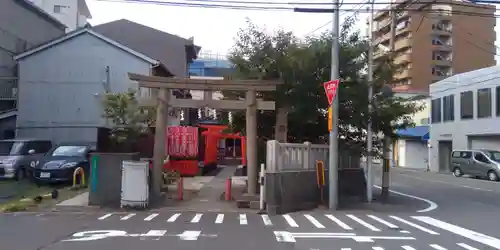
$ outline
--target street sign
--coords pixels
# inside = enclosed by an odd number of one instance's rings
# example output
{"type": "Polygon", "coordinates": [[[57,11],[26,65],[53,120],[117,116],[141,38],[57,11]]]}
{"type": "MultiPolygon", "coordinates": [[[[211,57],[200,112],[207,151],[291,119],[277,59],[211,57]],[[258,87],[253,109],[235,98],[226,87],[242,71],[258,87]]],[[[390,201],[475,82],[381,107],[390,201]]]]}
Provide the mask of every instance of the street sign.
{"type": "Polygon", "coordinates": [[[338,86],[340,82],[339,80],[332,80],[324,83],[323,84],[328,101],[329,105],[331,106],[335,97],[337,92],[338,86]]]}
{"type": "Polygon", "coordinates": [[[332,131],[332,108],[333,107],[329,106],[328,111],[328,131],[332,131]]]}
{"type": "Polygon", "coordinates": [[[324,167],[323,161],[316,161],[316,165],[317,183],[318,187],[322,188],[325,184],[324,167]]]}

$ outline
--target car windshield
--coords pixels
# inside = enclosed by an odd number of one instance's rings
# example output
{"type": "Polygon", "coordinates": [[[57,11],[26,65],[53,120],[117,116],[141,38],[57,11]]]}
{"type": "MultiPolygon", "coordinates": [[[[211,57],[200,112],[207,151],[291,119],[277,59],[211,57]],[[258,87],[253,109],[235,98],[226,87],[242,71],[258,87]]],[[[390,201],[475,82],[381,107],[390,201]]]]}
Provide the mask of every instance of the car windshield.
{"type": "Polygon", "coordinates": [[[496,162],[500,162],[500,151],[487,151],[487,154],[490,159],[496,162]]]}
{"type": "Polygon", "coordinates": [[[9,141],[0,141],[0,154],[1,156],[16,155],[20,155],[24,144],[23,142],[9,141]]]}
{"type": "Polygon", "coordinates": [[[58,147],[52,151],[51,156],[83,156],[84,152],[85,154],[86,147],[84,146],[60,146],[58,147]]]}

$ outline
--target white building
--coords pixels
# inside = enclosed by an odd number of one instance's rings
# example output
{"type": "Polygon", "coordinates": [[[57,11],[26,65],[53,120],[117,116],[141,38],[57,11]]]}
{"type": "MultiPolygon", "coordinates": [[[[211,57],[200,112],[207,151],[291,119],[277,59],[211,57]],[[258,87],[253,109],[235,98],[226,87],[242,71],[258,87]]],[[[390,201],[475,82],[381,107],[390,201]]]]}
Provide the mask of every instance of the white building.
{"type": "Polygon", "coordinates": [[[81,27],[83,27],[88,23],[87,19],[92,19],[90,11],[86,3],[86,0],[29,0],[37,6],[54,17],[67,26],[66,32],[69,32],[81,27]]]}
{"type": "Polygon", "coordinates": [[[435,83],[430,86],[431,104],[431,118],[430,135],[432,148],[430,154],[431,160],[430,171],[450,171],[450,161],[451,151],[455,149],[489,149],[500,150],[500,66],[494,66],[456,75],[435,83]]]}
{"type": "Polygon", "coordinates": [[[425,169],[428,165],[428,152],[429,125],[428,127],[430,111],[429,113],[430,102],[427,93],[413,92],[406,91],[402,93],[396,93],[397,96],[408,98],[414,98],[413,102],[420,106],[424,106],[422,110],[413,114],[412,115],[412,119],[415,124],[415,128],[409,128],[396,131],[398,138],[394,141],[393,148],[393,157],[396,167],[420,169],[425,169]]]}

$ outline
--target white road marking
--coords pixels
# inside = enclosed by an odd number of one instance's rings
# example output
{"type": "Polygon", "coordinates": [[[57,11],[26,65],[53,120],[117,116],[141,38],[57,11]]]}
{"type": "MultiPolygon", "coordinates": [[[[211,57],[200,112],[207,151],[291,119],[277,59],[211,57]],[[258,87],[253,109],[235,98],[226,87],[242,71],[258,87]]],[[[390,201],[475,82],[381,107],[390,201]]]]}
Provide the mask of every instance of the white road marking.
{"type": "Polygon", "coordinates": [[[401,247],[405,250],[416,250],[416,249],[410,246],[409,246],[406,245],[401,247]]]}
{"type": "Polygon", "coordinates": [[[200,221],[203,214],[199,213],[198,213],[192,218],[191,223],[198,223],[200,221]]]}
{"type": "Polygon", "coordinates": [[[362,225],[369,229],[373,231],[381,231],[381,230],[366,222],[355,216],[351,214],[347,214],[349,215],[345,215],[348,217],[362,225]]]}
{"type": "Polygon", "coordinates": [[[470,250],[480,250],[476,248],[471,246],[464,243],[457,243],[457,245],[465,249],[470,250]]]}
{"type": "Polygon", "coordinates": [[[409,234],[410,234],[410,232],[406,230],[401,230],[400,233],[409,234]]]}
{"type": "Polygon", "coordinates": [[[247,225],[248,223],[246,214],[240,214],[239,217],[240,225],[247,225]]]}
{"type": "Polygon", "coordinates": [[[440,234],[436,232],[421,226],[411,222],[403,219],[396,216],[388,216],[394,219],[404,223],[411,226],[424,232],[426,232],[433,235],[438,235],[440,234]]]}
{"type": "Polygon", "coordinates": [[[398,229],[399,227],[380,218],[373,215],[367,215],[368,217],[385,225],[392,229],[398,229]]]}
{"type": "Polygon", "coordinates": [[[290,232],[282,231],[274,231],[275,236],[277,241],[280,242],[296,242],[295,239],[290,232]]]}
{"type": "Polygon", "coordinates": [[[500,249],[500,239],[499,239],[464,228],[448,223],[430,217],[424,216],[413,216],[412,218],[431,225],[445,230],[464,237],[469,239],[489,246],[496,249],[500,249]]]}
{"type": "Polygon", "coordinates": [[[291,227],[299,227],[295,220],[290,216],[290,215],[287,214],[283,215],[283,216],[287,222],[291,227]]]}
{"type": "Polygon", "coordinates": [[[448,250],[446,248],[439,246],[441,245],[434,244],[430,244],[429,246],[437,250],[448,250]]]}
{"type": "Polygon", "coordinates": [[[295,238],[332,238],[347,239],[351,239],[357,242],[375,242],[373,241],[377,239],[392,240],[415,240],[415,238],[413,237],[403,237],[381,236],[360,236],[353,233],[324,233],[317,232],[313,233],[291,233],[291,235],[295,238]]]}
{"type": "Polygon", "coordinates": [[[384,250],[384,248],[380,247],[372,247],[373,250],[384,250]]]}
{"type": "Polygon", "coordinates": [[[222,223],[224,219],[224,214],[218,214],[216,218],[215,223],[218,224],[222,223]]]}
{"type": "Polygon", "coordinates": [[[263,221],[266,226],[273,225],[271,220],[269,216],[265,214],[262,214],[261,216],[263,221]]]}
{"type": "Polygon", "coordinates": [[[129,214],[125,216],[120,218],[120,220],[127,220],[136,215],[135,213],[130,213],[132,214],[129,214]]]}
{"type": "Polygon", "coordinates": [[[320,228],[325,228],[325,226],[323,225],[317,220],[312,216],[308,214],[306,214],[303,216],[307,218],[306,219],[310,221],[315,227],[320,228]]]}
{"type": "MultiPolygon", "coordinates": [[[[431,211],[436,209],[438,206],[436,203],[427,199],[399,192],[391,190],[389,190],[389,192],[403,196],[410,198],[412,198],[418,200],[423,201],[429,204],[429,207],[416,211],[417,212],[422,213],[431,211]]],[[[376,185],[373,186],[379,189],[381,189],[381,187],[376,185]]]]}
{"type": "Polygon", "coordinates": [[[109,213],[105,215],[98,218],[98,220],[103,220],[113,215],[113,213],[109,213]]]}
{"type": "Polygon", "coordinates": [[[148,231],[146,234],[142,234],[138,235],[141,236],[145,237],[143,236],[155,237],[159,237],[164,236],[167,232],[167,230],[152,230],[148,231]]]}
{"type": "Polygon", "coordinates": [[[150,221],[159,215],[158,213],[153,213],[155,214],[152,214],[148,216],[143,220],[145,221],[150,221]]]}
{"type": "Polygon", "coordinates": [[[337,224],[341,227],[346,230],[352,230],[352,228],[338,219],[334,216],[330,214],[326,214],[325,216],[337,224]]]}
{"type": "Polygon", "coordinates": [[[341,250],[353,250],[350,248],[341,248],[341,250]]]}
{"type": "Polygon", "coordinates": [[[177,218],[182,214],[179,213],[177,213],[173,215],[166,221],[169,222],[175,222],[177,218]]]}
{"type": "Polygon", "coordinates": [[[178,235],[178,236],[181,240],[185,240],[192,241],[197,240],[201,233],[201,231],[184,231],[183,233],[178,235]]]}

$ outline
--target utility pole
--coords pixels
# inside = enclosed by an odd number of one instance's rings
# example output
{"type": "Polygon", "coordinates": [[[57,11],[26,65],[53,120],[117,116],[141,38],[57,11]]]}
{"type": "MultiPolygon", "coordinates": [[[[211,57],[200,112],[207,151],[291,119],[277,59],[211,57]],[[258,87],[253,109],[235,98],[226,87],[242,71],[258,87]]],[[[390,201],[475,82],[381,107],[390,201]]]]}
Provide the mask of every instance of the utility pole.
{"type": "MultiPolygon", "coordinates": [[[[391,144],[391,139],[389,134],[385,132],[383,142],[383,160],[382,183],[382,187],[381,196],[382,200],[386,200],[389,195],[389,180],[390,160],[391,156],[390,155],[391,150],[389,148],[391,144]]],[[[390,29],[390,52],[389,57],[391,62],[393,62],[395,50],[395,38],[397,17],[396,13],[395,4],[391,2],[390,13],[391,18],[390,29]]],[[[390,84],[392,85],[392,81],[390,84]]]]}
{"type": "MultiPolygon", "coordinates": [[[[331,105],[332,113],[332,129],[329,135],[329,208],[335,210],[337,209],[338,203],[338,164],[339,160],[338,143],[338,110],[339,96],[338,91],[331,105]]],[[[339,43],[338,39],[339,37],[339,0],[333,0],[333,7],[334,9],[332,23],[332,38],[331,61],[331,80],[339,79],[339,43]]]]}
{"type": "Polygon", "coordinates": [[[374,0],[371,0],[370,8],[369,27],[369,31],[368,35],[369,37],[368,60],[368,74],[367,78],[368,90],[368,113],[367,136],[367,156],[366,171],[367,185],[366,190],[367,194],[367,201],[368,203],[372,202],[373,196],[372,192],[373,184],[373,174],[372,170],[373,164],[373,142],[372,119],[372,114],[373,108],[372,104],[373,94],[373,59],[374,55],[373,40],[373,29],[374,7],[374,0]]]}

